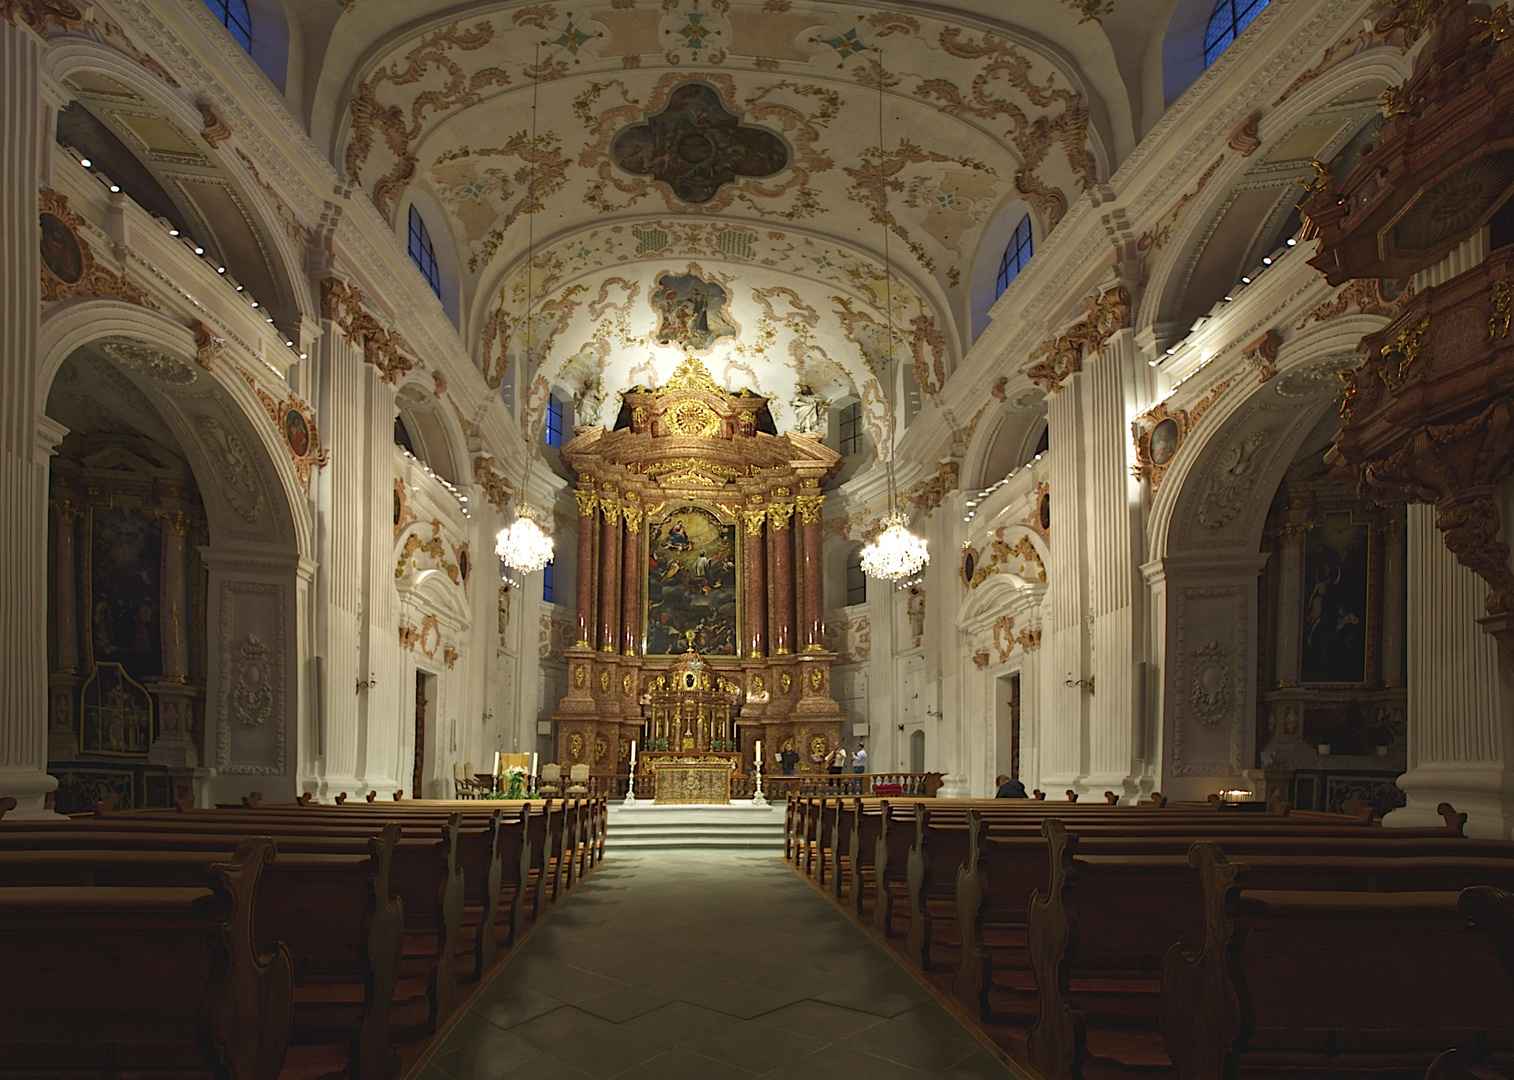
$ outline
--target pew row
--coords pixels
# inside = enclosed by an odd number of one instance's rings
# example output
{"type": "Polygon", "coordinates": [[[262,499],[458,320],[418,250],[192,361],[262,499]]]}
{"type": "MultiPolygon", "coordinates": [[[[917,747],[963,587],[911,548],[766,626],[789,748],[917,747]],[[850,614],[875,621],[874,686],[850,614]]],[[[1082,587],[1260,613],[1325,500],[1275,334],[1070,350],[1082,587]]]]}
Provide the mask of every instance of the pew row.
{"type": "Polygon", "coordinates": [[[283,945],[259,946],[254,937],[254,901],[263,867],[275,857],[274,844],[266,838],[247,838],[227,861],[202,864],[200,887],[128,887],[0,886],[0,965],[10,976],[0,981],[0,1076],[94,1075],[275,1080],[288,1050],[292,998],[292,960],[283,945]],[[95,990],[90,1009],[79,1009],[76,995],[82,987],[95,990]]]}

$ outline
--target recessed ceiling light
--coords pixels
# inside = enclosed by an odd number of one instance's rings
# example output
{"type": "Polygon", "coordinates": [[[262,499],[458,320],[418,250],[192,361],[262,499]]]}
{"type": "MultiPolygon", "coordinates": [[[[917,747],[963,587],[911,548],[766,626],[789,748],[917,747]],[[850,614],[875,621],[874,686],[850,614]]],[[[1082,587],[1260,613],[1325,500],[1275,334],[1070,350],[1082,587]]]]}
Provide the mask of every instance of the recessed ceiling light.
{"type": "Polygon", "coordinates": [[[108,190],[112,193],[119,193],[121,190],[119,186],[115,184],[111,184],[108,190]]]}
{"type": "Polygon", "coordinates": [[[1286,245],[1290,247],[1296,246],[1297,242],[1298,241],[1294,238],[1291,237],[1286,240],[1286,245]]]}
{"type": "Polygon", "coordinates": [[[88,168],[92,168],[92,163],[91,159],[87,158],[81,158],[80,161],[81,166],[88,168]]]}
{"type": "Polygon", "coordinates": [[[203,247],[195,246],[194,251],[195,255],[203,255],[204,251],[203,247]]]}
{"type": "Polygon", "coordinates": [[[1242,283],[1249,284],[1251,281],[1251,277],[1242,275],[1241,279],[1242,283]]]}
{"type": "Polygon", "coordinates": [[[1270,256],[1265,256],[1262,261],[1264,266],[1270,266],[1273,261],[1270,256]]]}
{"type": "Polygon", "coordinates": [[[226,274],[226,267],[220,265],[217,269],[218,274],[226,274]]]}

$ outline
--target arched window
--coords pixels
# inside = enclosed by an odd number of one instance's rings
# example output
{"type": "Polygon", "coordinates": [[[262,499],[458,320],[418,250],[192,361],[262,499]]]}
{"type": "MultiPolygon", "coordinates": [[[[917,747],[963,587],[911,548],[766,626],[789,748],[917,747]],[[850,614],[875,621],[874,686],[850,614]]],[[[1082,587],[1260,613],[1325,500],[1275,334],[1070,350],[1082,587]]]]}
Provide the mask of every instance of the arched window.
{"type": "Polygon", "coordinates": [[[1267,4],[1268,0],[1218,0],[1207,25],[1204,50],[1204,63],[1207,68],[1225,50],[1267,4]]]}
{"type": "Polygon", "coordinates": [[[251,30],[251,22],[246,0],[206,0],[207,5],[228,29],[232,35],[245,50],[251,53],[252,49],[251,30]]]}
{"type": "Polygon", "coordinates": [[[853,401],[840,410],[838,427],[839,449],[843,456],[849,457],[862,451],[864,430],[862,420],[862,407],[860,401],[853,401]]]}
{"type": "Polygon", "coordinates": [[[846,586],[846,605],[849,606],[866,603],[866,577],[861,564],[861,549],[859,548],[848,554],[845,566],[846,586]]]}
{"type": "Polygon", "coordinates": [[[1001,295],[1029,261],[1033,253],[1030,218],[1027,214],[1019,222],[1001,260],[997,278],[995,298],[1001,295]]]}
{"type": "Polygon", "coordinates": [[[549,560],[543,568],[543,603],[555,603],[554,580],[554,563],[549,560]]]}
{"type": "Polygon", "coordinates": [[[544,433],[544,440],[547,445],[557,448],[562,446],[562,402],[555,394],[548,397],[544,433]]]}
{"type": "Polygon", "coordinates": [[[408,241],[408,251],[410,256],[437,295],[441,295],[440,275],[433,244],[425,224],[413,203],[409,210],[408,241]]]}

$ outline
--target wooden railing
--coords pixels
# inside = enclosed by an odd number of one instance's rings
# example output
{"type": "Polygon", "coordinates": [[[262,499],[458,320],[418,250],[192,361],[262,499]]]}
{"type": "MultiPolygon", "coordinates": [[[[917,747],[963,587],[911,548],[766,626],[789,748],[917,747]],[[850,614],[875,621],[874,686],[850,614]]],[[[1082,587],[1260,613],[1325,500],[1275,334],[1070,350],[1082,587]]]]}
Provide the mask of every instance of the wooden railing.
{"type": "MultiPolygon", "coordinates": [[[[792,795],[818,795],[875,796],[879,786],[897,785],[899,791],[886,793],[902,796],[935,797],[942,784],[943,773],[911,773],[888,772],[836,775],[814,773],[789,776],[764,774],[763,791],[770,800],[780,800],[792,795]]],[[[590,790],[597,794],[602,793],[612,799],[625,797],[630,777],[623,774],[597,773],[590,776],[590,790]]],[[[734,799],[750,798],[755,790],[755,778],[749,774],[733,774],[729,795],[734,799]]],[[[654,782],[650,775],[637,776],[635,791],[637,798],[654,798],[654,782]]]]}

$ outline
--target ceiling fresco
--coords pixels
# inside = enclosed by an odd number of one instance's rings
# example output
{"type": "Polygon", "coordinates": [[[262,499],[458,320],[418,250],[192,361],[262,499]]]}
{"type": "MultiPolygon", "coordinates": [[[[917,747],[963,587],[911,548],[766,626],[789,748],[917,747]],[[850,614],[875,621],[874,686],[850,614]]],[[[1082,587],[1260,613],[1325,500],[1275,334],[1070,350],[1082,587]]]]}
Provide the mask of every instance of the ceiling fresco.
{"type": "MultiPolygon", "coordinates": [[[[665,378],[680,358],[657,344],[659,325],[650,301],[659,274],[686,273],[690,257],[727,292],[732,332],[698,347],[716,350],[712,372],[735,364],[782,398],[808,373],[835,395],[862,393],[884,358],[891,291],[898,357],[927,396],[939,387],[967,346],[968,275],[986,225],[1007,208],[1036,215],[1039,233],[1054,227],[1084,187],[1109,172],[1109,140],[1092,118],[1108,109],[1093,100],[1084,70],[1043,36],[1048,29],[1087,52],[1103,40],[1099,4],[1036,5],[1037,33],[971,13],[773,0],[615,0],[607,6],[415,4],[411,20],[353,61],[348,114],[336,123],[336,158],[382,213],[394,220],[413,196],[423,209],[440,207],[461,269],[460,321],[490,382],[499,385],[529,336],[543,343],[514,385],[571,380],[589,352],[633,350],[665,378]],[[639,294],[623,313],[605,307],[632,287],[639,294]],[[533,233],[537,265],[527,289],[524,263],[533,233]],[[884,283],[885,245],[896,281],[884,283]]],[[[389,0],[358,0],[339,21],[372,18],[364,37],[399,14],[389,0]]]]}

